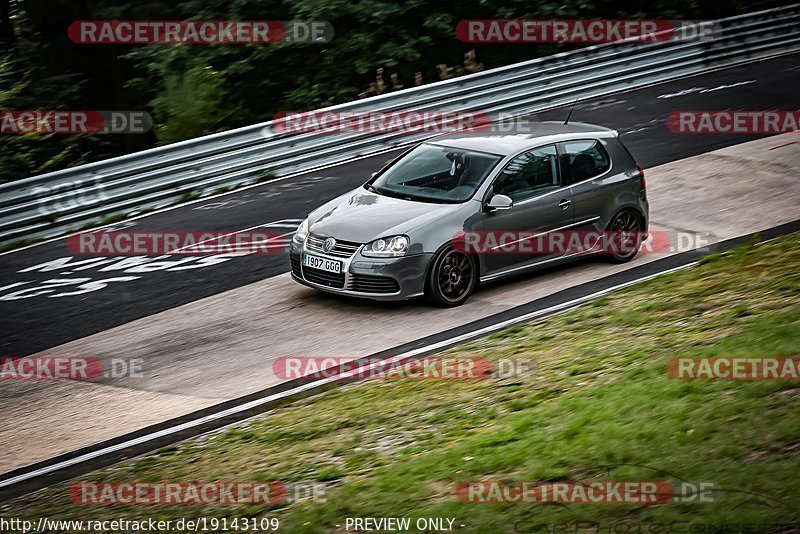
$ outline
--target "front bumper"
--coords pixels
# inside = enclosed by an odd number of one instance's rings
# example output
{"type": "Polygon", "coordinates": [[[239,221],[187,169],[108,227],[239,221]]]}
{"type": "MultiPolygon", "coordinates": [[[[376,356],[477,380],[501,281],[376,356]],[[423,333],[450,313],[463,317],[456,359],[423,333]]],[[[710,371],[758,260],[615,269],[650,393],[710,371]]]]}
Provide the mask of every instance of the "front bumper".
{"type": "Polygon", "coordinates": [[[290,251],[290,259],[292,276],[297,282],[326,292],[376,300],[403,300],[423,295],[427,268],[434,254],[426,253],[394,258],[370,258],[362,256],[358,250],[350,259],[323,254],[317,251],[308,251],[313,255],[343,262],[341,275],[325,273],[302,265],[302,255],[305,251],[292,244],[290,251]]]}

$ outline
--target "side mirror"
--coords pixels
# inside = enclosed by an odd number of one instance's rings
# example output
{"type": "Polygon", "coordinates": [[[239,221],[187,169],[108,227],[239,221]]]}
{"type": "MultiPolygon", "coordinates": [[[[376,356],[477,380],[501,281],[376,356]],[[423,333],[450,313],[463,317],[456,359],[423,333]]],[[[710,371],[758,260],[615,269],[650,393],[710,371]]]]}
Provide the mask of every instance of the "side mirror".
{"type": "Polygon", "coordinates": [[[494,194],[486,205],[486,211],[491,212],[499,210],[505,210],[509,209],[513,206],[513,202],[511,198],[505,195],[499,194],[494,194]]]}

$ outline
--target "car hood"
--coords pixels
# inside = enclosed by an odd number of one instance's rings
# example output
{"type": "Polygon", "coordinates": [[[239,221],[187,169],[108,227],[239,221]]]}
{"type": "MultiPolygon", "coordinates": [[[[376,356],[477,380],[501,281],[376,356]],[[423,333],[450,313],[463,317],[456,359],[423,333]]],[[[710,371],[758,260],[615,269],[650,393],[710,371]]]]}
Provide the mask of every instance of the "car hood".
{"type": "Polygon", "coordinates": [[[379,195],[360,187],[333,200],[314,210],[309,216],[310,229],[312,233],[331,236],[342,240],[365,243],[378,238],[399,234],[405,234],[418,227],[458,209],[459,204],[441,204],[412,201],[379,195]]]}

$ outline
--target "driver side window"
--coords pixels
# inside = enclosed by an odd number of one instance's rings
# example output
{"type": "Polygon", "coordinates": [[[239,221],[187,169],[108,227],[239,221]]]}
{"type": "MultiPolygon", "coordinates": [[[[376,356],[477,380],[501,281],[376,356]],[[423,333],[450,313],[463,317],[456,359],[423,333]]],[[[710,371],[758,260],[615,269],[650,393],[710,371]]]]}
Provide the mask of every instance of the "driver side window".
{"type": "Polygon", "coordinates": [[[508,196],[516,203],[529,199],[560,188],[558,173],[558,158],[555,145],[550,145],[525,152],[511,160],[495,180],[493,187],[493,193],[508,196]]]}

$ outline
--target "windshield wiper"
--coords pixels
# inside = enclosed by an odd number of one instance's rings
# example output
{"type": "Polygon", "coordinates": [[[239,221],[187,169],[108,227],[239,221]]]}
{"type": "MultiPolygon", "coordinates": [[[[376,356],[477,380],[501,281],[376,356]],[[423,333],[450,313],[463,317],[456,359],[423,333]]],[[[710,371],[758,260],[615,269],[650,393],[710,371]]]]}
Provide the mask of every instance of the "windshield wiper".
{"type": "Polygon", "coordinates": [[[369,189],[369,190],[381,195],[396,198],[405,198],[404,195],[391,190],[385,189],[380,189],[370,184],[366,185],[369,189]]]}
{"type": "Polygon", "coordinates": [[[433,199],[428,199],[425,197],[420,197],[387,189],[380,189],[368,183],[363,186],[368,190],[384,196],[410,201],[419,202],[427,202],[440,203],[433,199]]]}

